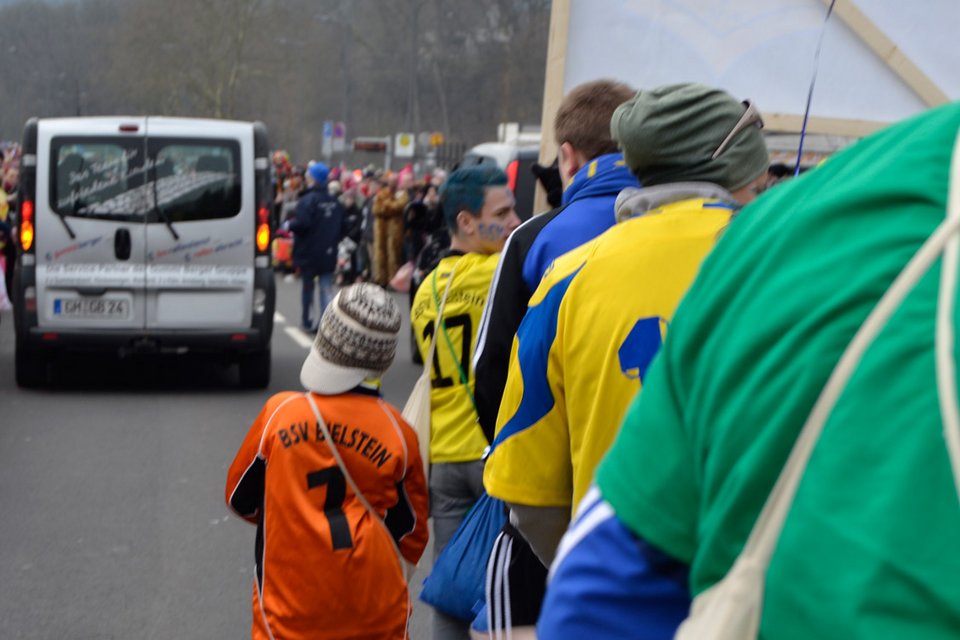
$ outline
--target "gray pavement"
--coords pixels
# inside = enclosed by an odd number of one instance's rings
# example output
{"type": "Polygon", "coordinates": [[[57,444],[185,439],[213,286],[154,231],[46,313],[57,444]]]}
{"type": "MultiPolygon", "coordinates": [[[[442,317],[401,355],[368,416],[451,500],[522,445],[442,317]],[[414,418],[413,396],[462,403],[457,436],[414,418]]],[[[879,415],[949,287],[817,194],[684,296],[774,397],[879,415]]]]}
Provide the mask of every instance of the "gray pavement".
{"type": "MultiPolygon", "coordinates": [[[[296,328],[299,311],[299,283],[278,276],[278,314],[273,341],[273,378],[269,390],[254,392],[235,389],[235,373],[214,363],[198,361],[116,361],[100,358],[75,359],[57,368],[53,388],[27,391],[16,388],[13,375],[13,320],[7,312],[0,319],[0,639],[96,640],[249,637],[254,528],[229,514],[222,500],[226,469],[263,401],[274,391],[300,388],[297,375],[311,340],[296,328]]],[[[385,398],[401,408],[421,369],[411,361],[406,325],[396,361],[384,380],[385,398]]],[[[429,638],[430,609],[416,601],[410,637],[429,638]]],[[[417,592],[424,576],[422,568],[411,582],[417,592]]],[[[428,566],[433,551],[428,547],[420,567],[428,566]]],[[[397,301],[407,310],[406,295],[396,294],[397,301]]]]}

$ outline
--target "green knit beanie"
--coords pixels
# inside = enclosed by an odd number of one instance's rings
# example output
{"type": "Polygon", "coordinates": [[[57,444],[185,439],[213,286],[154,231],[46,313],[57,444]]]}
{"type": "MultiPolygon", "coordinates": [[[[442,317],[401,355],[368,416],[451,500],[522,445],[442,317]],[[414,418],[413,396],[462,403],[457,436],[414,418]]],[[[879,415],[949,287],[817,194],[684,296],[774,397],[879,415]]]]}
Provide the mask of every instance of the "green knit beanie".
{"type": "Polygon", "coordinates": [[[647,91],[641,91],[616,109],[611,120],[611,134],[622,150],[627,165],[644,186],[678,182],[703,181],[717,184],[732,192],[742,188],[766,171],[769,161],[765,141],[758,127],[750,126],[738,133],[716,160],[711,157],[745,112],[744,104],[723,91],[698,84],[687,83],[660,87],[647,91]]]}

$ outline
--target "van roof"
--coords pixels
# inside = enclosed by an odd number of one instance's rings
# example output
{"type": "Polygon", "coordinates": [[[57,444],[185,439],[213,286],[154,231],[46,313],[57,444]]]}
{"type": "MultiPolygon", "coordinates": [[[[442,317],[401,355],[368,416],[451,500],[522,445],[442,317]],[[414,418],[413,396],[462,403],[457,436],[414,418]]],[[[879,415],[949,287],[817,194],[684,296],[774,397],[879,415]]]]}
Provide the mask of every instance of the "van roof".
{"type": "Polygon", "coordinates": [[[166,124],[182,124],[186,126],[228,124],[244,125],[251,126],[253,122],[247,121],[220,119],[160,116],[113,115],[115,116],[93,116],[38,118],[37,122],[69,126],[73,125],[80,127],[89,124],[104,124],[128,122],[142,122],[148,120],[152,122],[159,121],[166,124]]]}
{"type": "Polygon", "coordinates": [[[504,168],[515,158],[519,156],[521,152],[531,152],[535,155],[539,155],[539,143],[511,143],[490,142],[479,144],[471,148],[466,152],[465,156],[484,156],[493,158],[498,167],[504,168]]]}
{"type": "Polygon", "coordinates": [[[246,136],[256,127],[257,123],[240,121],[194,118],[178,118],[155,116],[94,116],[96,117],[46,118],[36,120],[38,130],[48,135],[137,135],[147,131],[159,136],[186,136],[204,138],[246,136]],[[121,129],[124,125],[132,126],[131,130],[121,129]]]}

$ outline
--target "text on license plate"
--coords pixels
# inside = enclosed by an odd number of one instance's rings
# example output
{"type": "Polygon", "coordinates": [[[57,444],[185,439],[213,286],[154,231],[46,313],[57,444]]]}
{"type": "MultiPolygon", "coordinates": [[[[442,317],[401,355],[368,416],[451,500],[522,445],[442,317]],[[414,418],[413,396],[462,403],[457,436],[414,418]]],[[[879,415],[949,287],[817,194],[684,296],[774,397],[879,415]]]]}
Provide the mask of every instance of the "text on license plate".
{"type": "Polygon", "coordinates": [[[56,298],[54,302],[54,315],[61,317],[98,318],[125,318],[129,316],[129,301],[125,299],[95,298],[56,298]]]}

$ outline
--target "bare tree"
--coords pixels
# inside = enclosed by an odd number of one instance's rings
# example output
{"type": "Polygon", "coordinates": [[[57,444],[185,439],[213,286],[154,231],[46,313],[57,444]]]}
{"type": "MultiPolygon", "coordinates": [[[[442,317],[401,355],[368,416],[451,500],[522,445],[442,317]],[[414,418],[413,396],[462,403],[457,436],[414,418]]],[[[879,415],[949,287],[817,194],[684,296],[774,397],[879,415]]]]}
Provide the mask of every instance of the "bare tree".
{"type": "Polygon", "coordinates": [[[0,138],[18,138],[24,121],[31,116],[123,113],[185,115],[265,120],[275,146],[286,148],[302,160],[318,156],[324,120],[344,120],[350,135],[385,135],[400,131],[441,130],[447,138],[472,143],[491,137],[499,120],[539,121],[550,5],[549,0],[401,0],[388,3],[370,0],[82,0],[60,4],[27,0],[0,7],[0,23],[5,24],[0,82],[8,98],[0,116],[0,138]]]}

